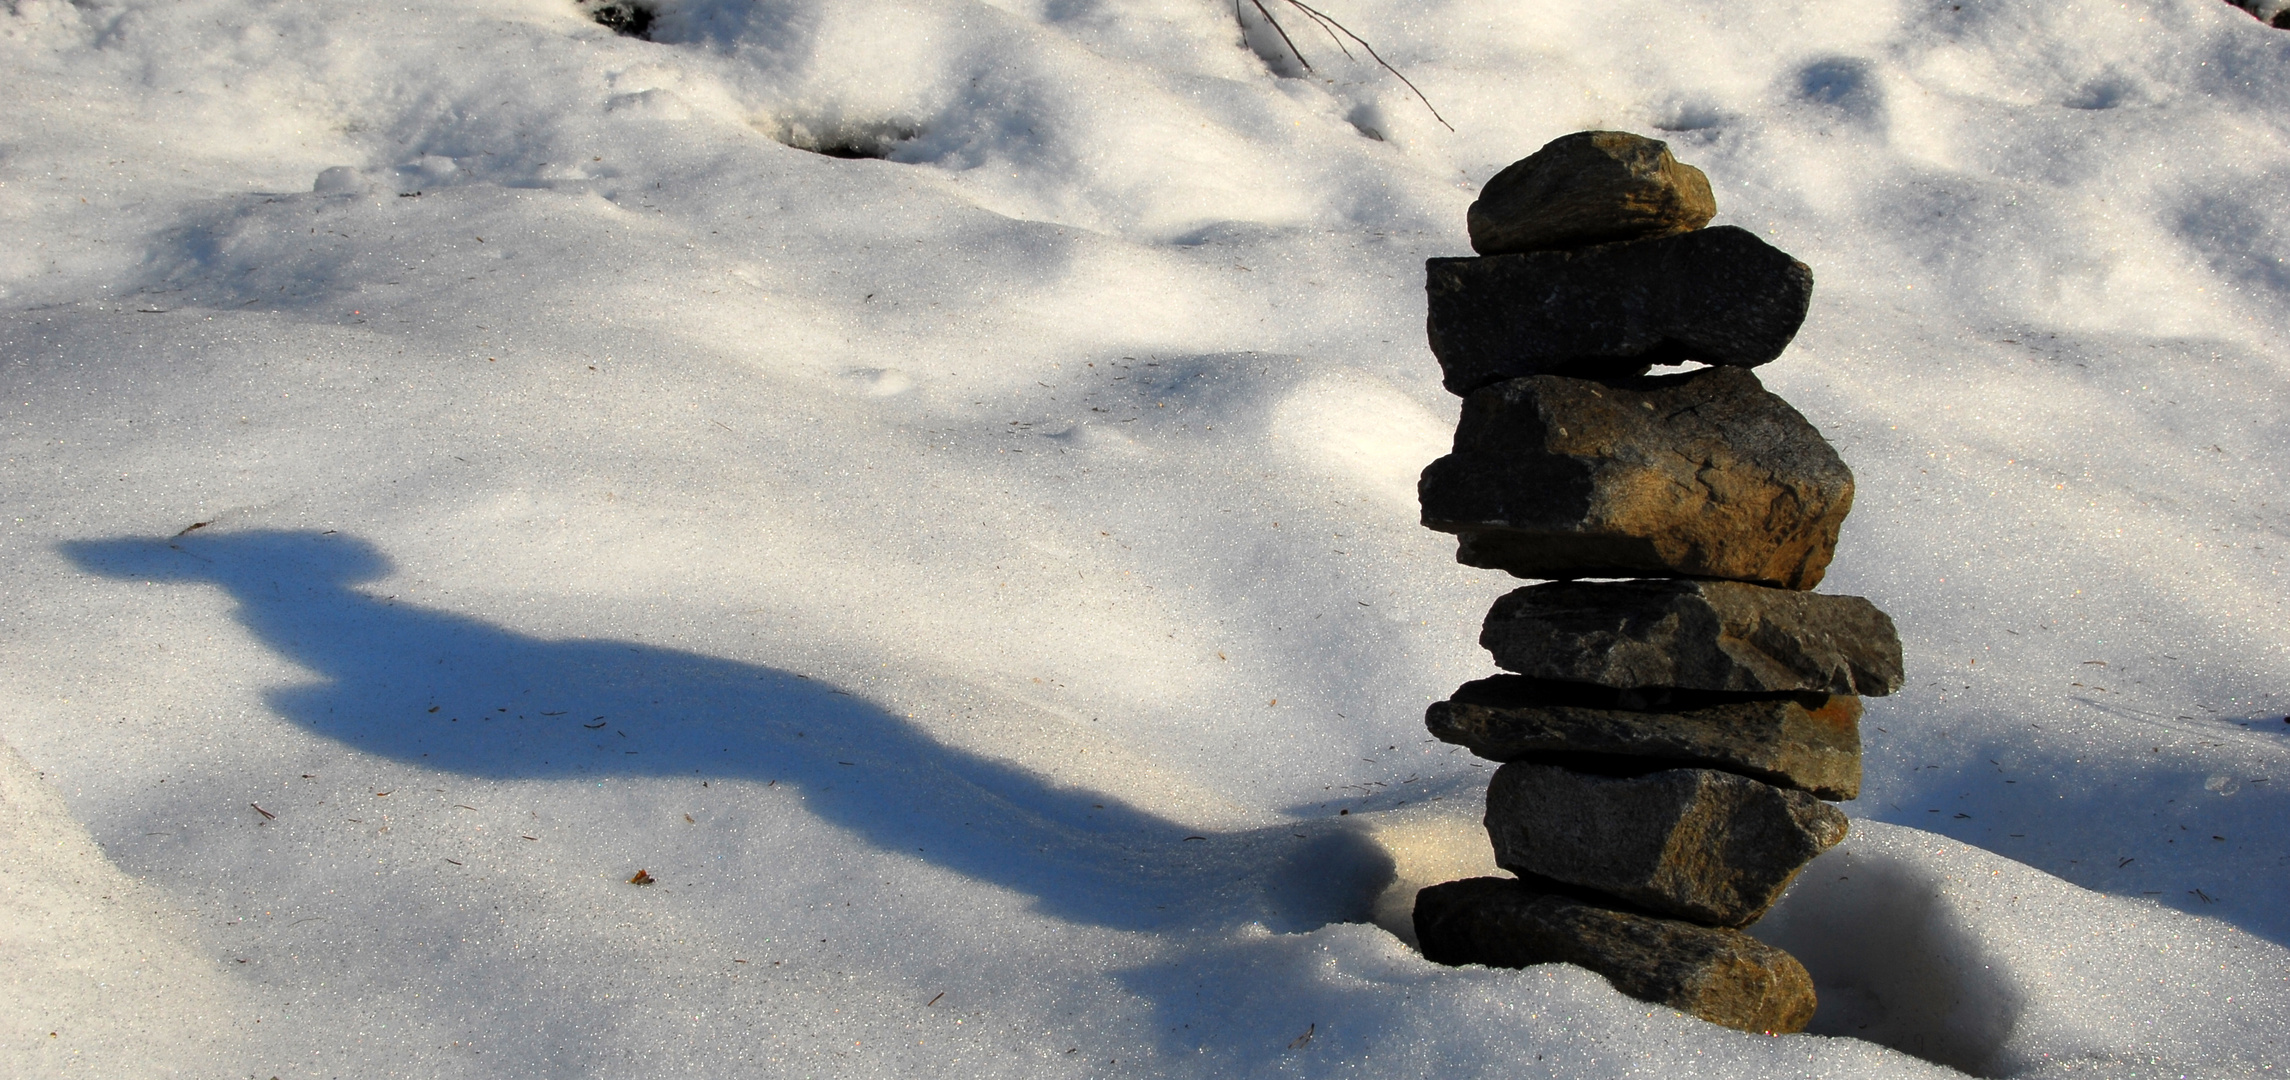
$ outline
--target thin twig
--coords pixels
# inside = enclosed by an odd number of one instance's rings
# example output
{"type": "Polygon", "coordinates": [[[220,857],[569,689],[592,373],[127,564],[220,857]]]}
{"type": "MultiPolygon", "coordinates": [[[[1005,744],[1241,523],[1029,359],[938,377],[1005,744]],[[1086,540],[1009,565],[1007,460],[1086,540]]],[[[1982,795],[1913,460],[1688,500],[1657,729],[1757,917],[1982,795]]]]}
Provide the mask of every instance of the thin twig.
{"type": "Polygon", "coordinates": [[[1250,0],[1251,3],[1274,29],[1291,53],[1296,58],[1306,71],[1313,71],[1312,66],[1297,47],[1278,21],[1264,5],[1261,0],[1250,0]]]}
{"type": "Polygon", "coordinates": [[[1324,18],[1314,10],[1297,5],[1301,9],[1330,37],[1332,42],[1338,45],[1340,51],[1348,61],[1354,58],[1342,41],[1324,18]]]}
{"type": "Polygon", "coordinates": [[[1451,132],[1455,130],[1437,111],[1420,89],[1378,54],[1369,43],[1338,22],[1298,0],[1286,0],[1292,5],[1317,19],[1323,20],[1363,47],[1379,66],[1392,74],[1411,90],[1439,122],[1451,132]]]}

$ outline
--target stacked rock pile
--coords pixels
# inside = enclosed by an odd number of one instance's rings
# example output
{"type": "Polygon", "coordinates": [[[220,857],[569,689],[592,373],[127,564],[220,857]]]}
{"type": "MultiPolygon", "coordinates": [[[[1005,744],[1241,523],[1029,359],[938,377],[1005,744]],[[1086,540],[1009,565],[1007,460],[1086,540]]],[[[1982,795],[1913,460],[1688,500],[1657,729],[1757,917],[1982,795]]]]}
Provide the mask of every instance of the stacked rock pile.
{"type": "Polygon", "coordinates": [[[1466,398],[1452,453],[1426,468],[1419,486],[1425,526],[1457,535],[1459,562],[1540,580],[1496,601],[1479,639],[1508,674],[1469,683],[1426,714],[1431,733],[1497,762],[1484,818],[1500,865],[1517,876],[1456,881],[1422,890],[1413,917],[1425,956],[1444,963],[1514,966],[1570,961],[1602,974],[1623,992],[1747,1031],[1801,1031],[1815,1009],[1812,981],[1796,959],[1743,933],[1812,858],[1845,837],[1847,818],[1827,801],[1856,798],[1860,780],[1859,698],[1900,688],[1902,657],[1891,619],[1861,597],[1816,594],[1852,500],[1853,476],[1818,430],[1749,371],[1781,355],[1808,312],[1810,269],[1739,227],[1705,227],[1716,209],[1706,178],[1657,141],[1619,132],[1583,132],[1558,139],[1492,178],[1468,213],[1475,257],[1428,260],[1429,336],[1448,389],[1466,398]],[[1652,365],[1706,364],[1682,374],[1647,375],[1652,365]]]}

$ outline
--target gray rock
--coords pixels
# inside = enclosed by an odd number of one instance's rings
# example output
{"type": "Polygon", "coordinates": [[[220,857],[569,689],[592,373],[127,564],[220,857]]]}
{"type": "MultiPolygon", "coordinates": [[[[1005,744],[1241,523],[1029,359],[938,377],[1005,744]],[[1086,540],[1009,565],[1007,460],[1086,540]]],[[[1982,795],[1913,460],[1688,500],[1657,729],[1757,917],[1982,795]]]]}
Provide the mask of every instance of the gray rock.
{"type": "Polygon", "coordinates": [[[1414,923],[1425,958],[1444,964],[1525,967],[1546,963],[1573,963],[1607,978],[1620,992],[1739,1030],[1778,1033],[1802,1031],[1818,1004],[1810,975],[1792,955],[1735,930],[1708,927],[1625,911],[1542,890],[1518,880],[1477,877],[1421,889],[1414,910],[1414,923]]]}
{"type": "Polygon", "coordinates": [[[1887,695],[1903,685],[1902,652],[1892,620],[1864,598],[1801,592],[1726,581],[1551,582],[1523,587],[1497,600],[1485,620],[1480,640],[1502,669],[1536,678],[1583,682],[1618,688],[1660,687],[1733,692],[1887,695]]]}
{"type": "Polygon", "coordinates": [[[1426,727],[1440,740],[1464,746],[1483,758],[1506,762],[1533,755],[1567,752],[1604,755],[1721,769],[1833,800],[1856,799],[1862,775],[1858,721],[1863,711],[1859,697],[1816,695],[1748,695],[1666,690],[1622,690],[1504,675],[1465,684],[1450,699],[1429,706],[1426,727]]]}
{"type": "Polygon", "coordinates": [[[1584,131],[1560,137],[1493,176],[1468,210],[1467,221],[1473,249],[1483,255],[1575,247],[1671,235],[1705,227],[1716,211],[1707,177],[1697,168],[1677,162],[1662,141],[1624,132],[1584,131]]]}
{"type": "Polygon", "coordinates": [[[1731,773],[1707,769],[1667,769],[1636,775],[1602,775],[1521,759],[1501,766],[1489,786],[1485,820],[1499,864],[1506,870],[1591,889],[1658,913],[1713,925],[1741,927],[1761,917],[1805,864],[1846,836],[1847,819],[1839,810],[1805,792],[1787,790],[1731,773]]]}
{"type": "Polygon", "coordinates": [[[1448,390],[1459,395],[1507,379],[1539,374],[1573,374],[1603,377],[1640,373],[1647,365],[1698,362],[1751,368],[1779,357],[1806,316],[1812,285],[1810,268],[1738,227],[1721,226],[1655,239],[1577,249],[1427,260],[1428,337],[1448,390]]]}
{"type": "Polygon", "coordinates": [[[1427,466],[1418,485],[1424,526],[1459,536],[1458,561],[1529,578],[1672,576],[1726,578],[1804,590],[1818,585],[1831,559],[1854,493],[1853,475],[1814,426],[1743,368],[1709,368],[1684,374],[1604,382],[1549,375],[1510,380],[1480,389],[1467,396],[1452,453],[1427,466]]]}

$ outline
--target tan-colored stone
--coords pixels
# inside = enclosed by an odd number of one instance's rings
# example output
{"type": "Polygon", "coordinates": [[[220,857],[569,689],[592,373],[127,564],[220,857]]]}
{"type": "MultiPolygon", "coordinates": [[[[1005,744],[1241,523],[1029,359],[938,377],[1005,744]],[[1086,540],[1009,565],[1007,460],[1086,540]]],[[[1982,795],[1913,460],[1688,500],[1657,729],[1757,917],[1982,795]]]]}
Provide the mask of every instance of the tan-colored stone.
{"type": "Polygon", "coordinates": [[[1731,579],[1808,590],[1823,578],[1853,497],[1853,475],[1815,427],[1744,368],[1708,368],[1686,374],[1607,381],[1540,375],[1491,385],[1467,397],[1451,454],[1427,466],[1418,485],[1424,526],[1459,535],[1458,562],[1538,579],[1659,576],[1731,579]]]}
{"type": "Polygon", "coordinates": [[[1541,890],[1525,882],[1500,878],[1474,878],[1429,887],[1418,893],[1413,920],[1425,957],[1444,964],[1522,967],[1554,962],[1573,963],[1607,978],[1620,992],[1736,1029],[1779,1034],[1802,1031],[1818,1004],[1811,977],[1793,956],[1736,930],[1709,927],[1625,911],[1541,890]]]}
{"type": "Polygon", "coordinates": [[[1664,142],[1625,132],[1585,131],[1560,137],[1495,174],[1466,213],[1473,250],[1489,255],[1584,246],[1676,234],[1702,228],[1715,214],[1715,203],[1705,174],[1674,159],[1664,142]]]}

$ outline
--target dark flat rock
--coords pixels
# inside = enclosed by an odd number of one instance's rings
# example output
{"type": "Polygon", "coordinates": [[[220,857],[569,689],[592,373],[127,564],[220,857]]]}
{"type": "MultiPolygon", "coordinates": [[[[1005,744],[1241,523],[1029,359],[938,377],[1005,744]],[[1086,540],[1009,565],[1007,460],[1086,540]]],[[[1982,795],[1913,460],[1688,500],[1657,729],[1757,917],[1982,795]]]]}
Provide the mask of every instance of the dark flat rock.
{"type": "Polygon", "coordinates": [[[1736,226],[1718,226],[1660,238],[1568,250],[1427,260],[1428,344],[1442,366],[1444,386],[1458,396],[1505,379],[1541,374],[1577,374],[1604,377],[1642,372],[1648,364],[1696,362],[1749,368],[1774,360],[1792,340],[1808,310],[1813,278],[1809,267],[1736,226]]]}
{"type": "Polygon", "coordinates": [[[1506,762],[1540,754],[1567,753],[1611,755],[1663,764],[1718,768],[1832,800],[1856,799],[1861,781],[1860,698],[1842,695],[1756,695],[1660,690],[1650,692],[1544,681],[1508,674],[1465,684],[1449,699],[1429,706],[1425,725],[1438,739],[1467,747],[1480,757],[1506,762]]]}
{"type": "Polygon", "coordinates": [[[1424,526],[1459,536],[1458,561],[1530,578],[1673,576],[1725,578],[1805,590],[1818,584],[1831,560],[1854,493],[1853,475],[1813,425],[1743,368],[1709,368],[1685,374],[1603,381],[1547,375],[1509,380],[1473,391],[1465,402],[1452,453],[1431,463],[1418,482],[1424,526]]]}
{"type": "Polygon", "coordinates": [[[1625,911],[1542,890],[1519,880],[1477,877],[1433,886],[1418,892],[1413,920],[1425,957],[1438,963],[1520,968],[1547,963],[1573,963],[1605,977],[1620,992],[1730,1027],[1753,1032],[1789,1033],[1803,1030],[1818,1004],[1810,975],[1793,956],[1736,930],[1709,927],[1625,911]]]}
{"type": "Polygon", "coordinates": [[[1493,176],[1468,210],[1467,221],[1473,249],[1482,255],[1577,247],[1669,235],[1703,228],[1716,212],[1707,178],[1699,169],[1677,162],[1663,142],[1627,132],[1585,131],[1562,136],[1493,176]]]}
{"type": "Polygon", "coordinates": [[[1667,769],[1636,775],[1603,775],[1519,759],[1501,766],[1490,784],[1485,821],[1500,866],[1516,874],[1537,876],[1595,891],[1660,914],[1718,926],[1745,926],[1764,914],[1805,864],[1846,836],[1847,819],[1839,810],[1805,792],[1784,789],[1731,773],[1707,769],[1667,769]]]}
{"type": "Polygon", "coordinates": [[[1548,582],[1519,588],[1496,601],[1485,620],[1480,640],[1502,669],[1536,678],[1589,683],[1616,688],[1661,687],[1732,692],[1885,695],[1900,689],[1903,679],[1901,647],[1891,619],[1864,598],[1802,592],[1727,581],[1548,582]]]}

